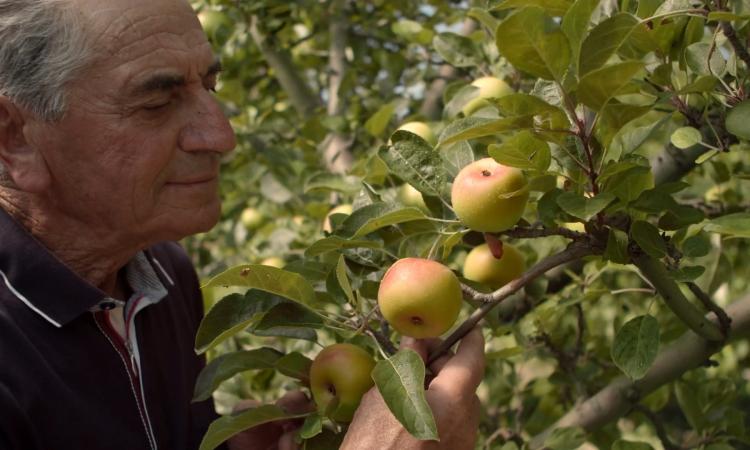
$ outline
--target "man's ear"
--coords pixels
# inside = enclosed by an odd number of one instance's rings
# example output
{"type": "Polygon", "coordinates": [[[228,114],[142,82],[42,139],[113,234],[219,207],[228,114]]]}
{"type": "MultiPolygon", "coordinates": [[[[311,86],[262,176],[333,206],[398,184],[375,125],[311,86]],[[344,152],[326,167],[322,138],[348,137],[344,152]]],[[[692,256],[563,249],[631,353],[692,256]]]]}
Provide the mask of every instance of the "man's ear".
{"type": "Polygon", "coordinates": [[[45,190],[50,184],[50,178],[44,158],[38,150],[29,144],[24,133],[26,119],[21,109],[7,97],[0,95],[0,160],[8,176],[12,179],[15,186],[22,191],[33,193],[39,193],[45,190]]]}

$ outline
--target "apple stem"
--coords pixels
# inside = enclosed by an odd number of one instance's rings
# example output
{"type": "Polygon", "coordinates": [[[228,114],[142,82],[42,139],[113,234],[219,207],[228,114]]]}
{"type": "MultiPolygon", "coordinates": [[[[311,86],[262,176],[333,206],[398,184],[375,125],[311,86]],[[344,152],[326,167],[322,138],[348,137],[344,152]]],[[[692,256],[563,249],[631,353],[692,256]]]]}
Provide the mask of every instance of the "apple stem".
{"type": "Polygon", "coordinates": [[[493,308],[531,282],[548,271],[556,267],[579,259],[584,257],[603,253],[604,249],[602,245],[597,245],[592,242],[584,242],[576,241],[571,243],[562,251],[552,255],[538,262],[519,277],[494,292],[486,294],[464,285],[462,285],[463,294],[483,304],[477,309],[449,336],[429,355],[428,364],[433,362],[448,350],[474,328],[484,316],[490,312],[493,308]]]}
{"type": "Polygon", "coordinates": [[[503,243],[494,235],[490,233],[485,232],[483,234],[486,242],[494,258],[500,260],[503,256],[504,251],[503,248],[503,243]]]}

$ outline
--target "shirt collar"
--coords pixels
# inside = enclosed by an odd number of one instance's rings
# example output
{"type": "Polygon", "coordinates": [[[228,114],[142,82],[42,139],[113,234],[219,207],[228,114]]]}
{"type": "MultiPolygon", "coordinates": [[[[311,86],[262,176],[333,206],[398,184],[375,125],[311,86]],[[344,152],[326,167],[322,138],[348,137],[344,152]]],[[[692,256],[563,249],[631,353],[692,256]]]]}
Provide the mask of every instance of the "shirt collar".
{"type": "MultiPolygon", "coordinates": [[[[0,286],[5,285],[13,295],[46,320],[57,327],[62,327],[85,312],[106,309],[116,306],[116,302],[105,293],[76,274],[56,257],[18,223],[5,211],[0,207],[0,286]]],[[[148,265],[149,274],[155,274],[144,252],[134,262],[135,269],[128,267],[129,279],[136,273],[145,270],[144,265],[148,265]]],[[[154,289],[165,289],[157,277],[148,276],[149,285],[154,289]]]]}

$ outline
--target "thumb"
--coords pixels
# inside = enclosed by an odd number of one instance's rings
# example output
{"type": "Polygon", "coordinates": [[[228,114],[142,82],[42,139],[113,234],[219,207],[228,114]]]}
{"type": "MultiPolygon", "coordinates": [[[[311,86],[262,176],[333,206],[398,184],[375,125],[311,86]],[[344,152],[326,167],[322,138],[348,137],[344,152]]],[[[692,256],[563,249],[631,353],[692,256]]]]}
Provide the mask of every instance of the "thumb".
{"type": "Polygon", "coordinates": [[[425,362],[427,360],[428,352],[428,347],[426,341],[416,339],[408,336],[402,336],[400,343],[400,349],[410,349],[416,351],[425,362]]]}

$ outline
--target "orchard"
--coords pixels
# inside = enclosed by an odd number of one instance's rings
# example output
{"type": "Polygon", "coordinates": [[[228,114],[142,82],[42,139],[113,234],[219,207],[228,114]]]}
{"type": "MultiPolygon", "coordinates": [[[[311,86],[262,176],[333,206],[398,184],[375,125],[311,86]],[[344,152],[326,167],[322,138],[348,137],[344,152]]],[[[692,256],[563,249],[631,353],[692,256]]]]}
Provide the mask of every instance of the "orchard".
{"type": "Polygon", "coordinates": [[[338,448],[362,395],[374,386],[409,434],[426,441],[441,438],[424,393],[428,363],[453,348],[472,328],[480,327],[486,339],[487,369],[478,393],[483,408],[476,449],[578,449],[657,450],[750,448],[750,244],[750,2],[738,0],[566,0],[376,1],[326,0],[277,1],[194,0],[194,5],[224,66],[217,93],[236,132],[239,145],[223,164],[223,219],[213,231],[184,241],[199,270],[207,309],[194,348],[209,359],[195,386],[195,399],[214,398],[222,416],[210,426],[200,450],[210,450],[241,430],[273,420],[297,418],[304,421],[296,436],[305,450],[338,448]],[[287,391],[301,389],[315,402],[316,411],[294,415],[273,403],[287,391]],[[405,337],[443,339],[427,360],[398,344],[405,337]],[[259,400],[260,406],[232,413],[238,400],[259,400]]]}

